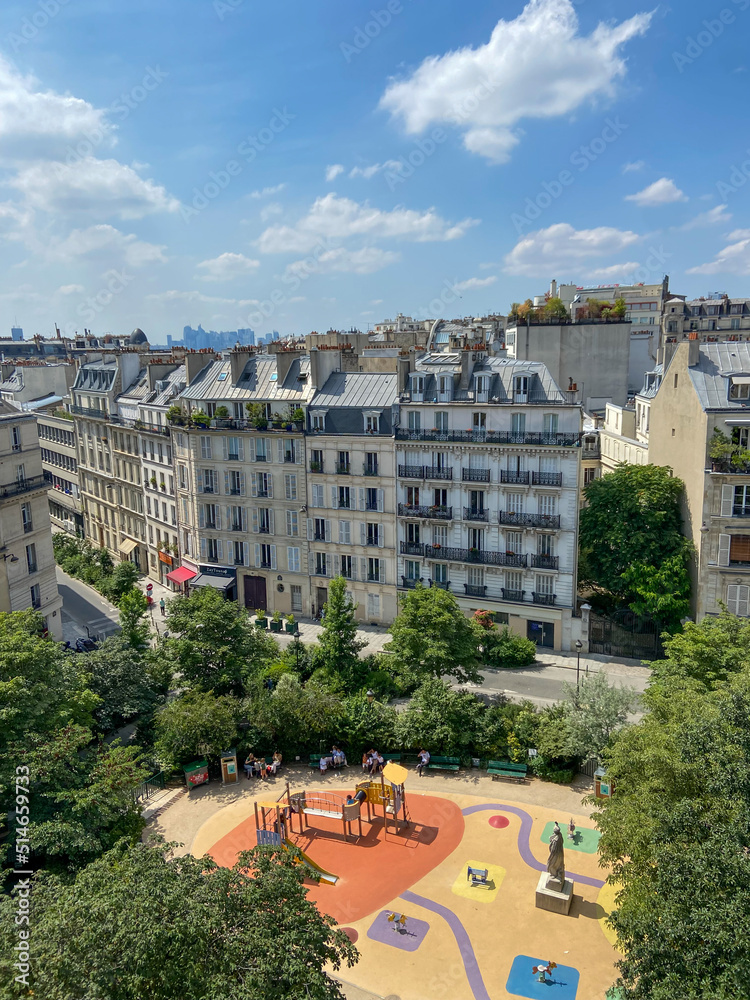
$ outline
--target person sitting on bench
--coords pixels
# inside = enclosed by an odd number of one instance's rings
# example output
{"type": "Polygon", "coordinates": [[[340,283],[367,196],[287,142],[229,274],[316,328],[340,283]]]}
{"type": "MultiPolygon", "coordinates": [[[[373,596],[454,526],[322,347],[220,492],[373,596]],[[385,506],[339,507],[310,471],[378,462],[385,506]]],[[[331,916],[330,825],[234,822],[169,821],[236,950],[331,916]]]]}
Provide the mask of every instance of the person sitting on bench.
{"type": "Polygon", "coordinates": [[[334,745],[331,752],[332,764],[334,768],[341,767],[346,765],[346,758],[344,753],[338,746],[334,745]]]}
{"type": "Polygon", "coordinates": [[[255,762],[255,758],[252,752],[249,752],[244,765],[244,769],[246,773],[248,779],[250,779],[254,768],[255,762]]]}
{"type": "Polygon", "coordinates": [[[416,768],[418,775],[422,776],[424,769],[429,765],[430,759],[430,753],[424,749],[421,749],[418,755],[419,761],[416,768]]]}

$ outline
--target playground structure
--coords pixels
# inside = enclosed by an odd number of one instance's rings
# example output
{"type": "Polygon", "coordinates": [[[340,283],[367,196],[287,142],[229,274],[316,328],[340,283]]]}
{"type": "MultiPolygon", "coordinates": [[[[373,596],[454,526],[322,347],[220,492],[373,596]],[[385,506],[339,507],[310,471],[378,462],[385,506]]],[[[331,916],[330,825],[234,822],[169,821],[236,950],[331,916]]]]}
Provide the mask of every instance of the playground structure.
{"type": "Polygon", "coordinates": [[[368,822],[373,823],[371,806],[382,807],[383,811],[384,830],[387,836],[389,820],[393,822],[394,834],[398,835],[402,829],[410,827],[410,820],[406,803],[405,782],[409,772],[397,763],[388,762],[378,780],[363,780],[356,785],[357,797],[364,791],[367,808],[368,822]]]}

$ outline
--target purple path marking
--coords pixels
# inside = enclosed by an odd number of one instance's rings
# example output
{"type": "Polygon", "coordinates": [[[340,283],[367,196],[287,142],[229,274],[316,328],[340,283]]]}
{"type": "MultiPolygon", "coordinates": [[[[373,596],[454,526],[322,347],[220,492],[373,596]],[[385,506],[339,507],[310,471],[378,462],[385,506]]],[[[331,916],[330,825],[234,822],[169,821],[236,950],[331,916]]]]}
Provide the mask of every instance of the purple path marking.
{"type": "MultiPolygon", "coordinates": [[[[533,821],[531,815],[519,808],[502,804],[496,803],[492,804],[480,804],[462,809],[462,814],[466,816],[483,810],[497,810],[518,816],[521,820],[521,826],[518,836],[518,850],[525,863],[532,869],[541,872],[546,870],[546,865],[536,859],[530,848],[530,839],[533,821]]],[[[603,880],[599,880],[592,877],[570,873],[566,873],[576,882],[594,887],[600,888],[605,884],[603,880]]]]}
{"type": "Polygon", "coordinates": [[[467,978],[475,1000],[490,1000],[490,996],[486,989],[472,945],[468,934],[460,920],[450,909],[438,903],[416,894],[408,889],[401,894],[400,898],[420,906],[441,916],[448,924],[456,940],[464,966],[467,978]]]}

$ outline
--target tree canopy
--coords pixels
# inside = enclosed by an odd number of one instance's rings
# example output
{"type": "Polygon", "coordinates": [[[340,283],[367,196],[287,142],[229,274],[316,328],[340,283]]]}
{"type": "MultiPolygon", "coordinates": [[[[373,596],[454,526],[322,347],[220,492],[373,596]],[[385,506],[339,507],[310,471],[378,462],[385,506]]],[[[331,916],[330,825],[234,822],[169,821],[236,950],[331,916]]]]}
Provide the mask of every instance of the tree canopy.
{"type": "Polygon", "coordinates": [[[155,754],[161,765],[170,769],[199,757],[206,757],[215,761],[221,753],[234,746],[237,739],[241,708],[240,702],[232,696],[217,696],[212,692],[206,692],[195,689],[187,692],[167,705],[157,713],[155,720],[155,754]]]}
{"type": "Polygon", "coordinates": [[[360,688],[366,671],[359,654],[367,643],[357,637],[358,624],[355,617],[356,606],[347,595],[345,579],[340,576],[332,579],[329,585],[322,630],[319,635],[313,661],[316,669],[322,669],[332,675],[339,674],[345,690],[352,692],[360,688]]]}
{"type": "Polygon", "coordinates": [[[477,635],[470,621],[466,618],[452,594],[438,587],[428,588],[418,585],[402,598],[398,615],[390,629],[392,637],[386,648],[392,653],[395,667],[406,674],[437,676],[451,675],[461,682],[471,681],[478,682],[480,676],[476,668],[478,656],[477,635]]]}
{"type": "Polygon", "coordinates": [[[613,472],[591,482],[585,488],[586,505],[580,514],[580,581],[594,587],[640,614],[652,614],[670,631],[677,631],[681,618],[688,614],[690,606],[689,562],[692,555],[692,544],[681,534],[680,502],[684,487],[682,481],[672,476],[669,468],[650,465],[642,466],[622,464],[613,472]]]}
{"type": "MultiPolygon", "coordinates": [[[[34,958],[26,995],[56,1000],[176,1000],[290,1000],[343,1000],[342,988],[323,969],[354,965],[359,955],[345,934],[307,898],[303,870],[289,851],[259,847],[242,855],[233,869],[219,868],[211,858],[174,857],[166,843],[128,845],[123,842],[89,865],[69,884],[49,875],[36,878],[31,896],[34,958]]],[[[13,983],[13,935],[7,933],[0,944],[0,966],[6,983],[13,983]]],[[[1,904],[4,920],[13,920],[13,901],[6,896],[1,904]]]]}

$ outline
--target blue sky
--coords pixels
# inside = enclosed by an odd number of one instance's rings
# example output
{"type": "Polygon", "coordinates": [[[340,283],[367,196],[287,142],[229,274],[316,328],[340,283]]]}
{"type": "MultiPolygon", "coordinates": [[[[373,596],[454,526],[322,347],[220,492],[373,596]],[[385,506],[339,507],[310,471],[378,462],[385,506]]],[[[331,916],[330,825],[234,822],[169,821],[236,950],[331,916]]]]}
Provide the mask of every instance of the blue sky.
{"type": "Polygon", "coordinates": [[[133,0],[118,4],[93,0],[6,2],[0,8],[0,331],[18,320],[28,335],[62,329],[125,332],[140,325],[154,343],[191,326],[292,333],[365,326],[401,311],[418,317],[506,312],[511,302],[544,291],[551,280],[593,283],[671,278],[672,289],[692,296],[722,290],[738,296],[750,292],[750,140],[746,136],[750,0],[727,0],[712,7],[690,0],[673,7],[621,0],[544,0],[460,3],[455,0],[334,0],[262,4],[249,0],[133,0]]]}

